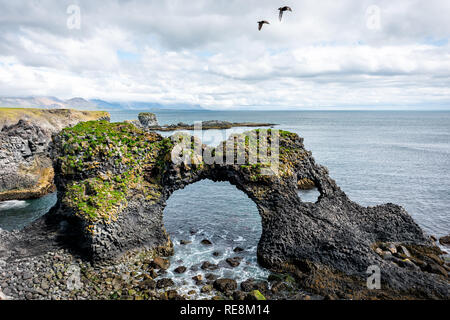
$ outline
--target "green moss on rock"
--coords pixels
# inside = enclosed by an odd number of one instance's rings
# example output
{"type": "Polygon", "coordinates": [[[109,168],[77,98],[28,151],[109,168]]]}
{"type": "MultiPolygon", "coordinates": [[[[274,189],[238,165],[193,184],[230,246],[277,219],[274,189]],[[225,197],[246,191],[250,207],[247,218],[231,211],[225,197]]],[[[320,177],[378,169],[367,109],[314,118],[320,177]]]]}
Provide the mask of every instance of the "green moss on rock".
{"type": "Polygon", "coordinates": [[[153,185],[144,179],[144,172],[150,172],[156,177],[161,169],[154,171],[155,167],[163,167],[173,145],[171,138],[163,138],[155,133],[144,132],[131,124],[123,123],[111,123],[104,121],[79,123],[74,127],[64,129],[59,136],[59,141],[61,152],[59,158],[62,174],[71,177],[71,181],[66,187],[67,191],[64,200],[65,204],[75,210],[75,214],[92,223],[102,220],[108,223],[117,219],[122,207],[127,205],[127,198],[132,191],[148,189],[148,194],[153,199],[161,195],[157,185],[153,185]]]}

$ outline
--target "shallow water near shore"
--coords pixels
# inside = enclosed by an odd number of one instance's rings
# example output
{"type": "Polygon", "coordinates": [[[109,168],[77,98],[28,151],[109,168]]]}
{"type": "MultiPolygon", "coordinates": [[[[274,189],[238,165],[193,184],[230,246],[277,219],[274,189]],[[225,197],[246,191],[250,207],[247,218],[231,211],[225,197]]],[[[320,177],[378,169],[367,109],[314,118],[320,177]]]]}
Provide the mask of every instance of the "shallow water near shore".
{"type": "Polygon", "coordinates": [[[235,279],[238,283],[251,278],[265,281],[270,273],[258,265],[256,259],[257,245],[262,232],[261,219],[255,204],[241,191],[227,182],[213,182],[209,180],[203,180],[176,192],[169,198],[164,213],[164,224],[173,241],[175,254],[171,258],[171,266],[168,271],[178,285],[183,285],[183,293],[187,293],[189,290],[198,289],[191,277],[202,274],[203,280],[208,273],[221,277],[235,279]],[[201,269],[201,264],[205,261],[218,265],[219,269],[210,271],[201,269]],[[224,260],[235,257],[243,258],[238,266],[233,268],[224,260]],[[178,274],[173,271],[180,266],[185,266],[187,269],[186,273],[178,274]],[[205,239],[213,244],[205,245],[200,242],[205,239]],[[236,247],[244,250],[240,252],[233,252],[236,247]],[[189,241],[189,244],[180,244],[181,240],[189,241]]]}
{"type": "MultiPolygon", "coordinates": [[[[271,122],[279,124],[276,128],[292,131],[305,138],[305,145],[312,153],[317,162],[328,167],[330,175],[352,200],[366,206],[371,206],[390,202],[402,205],[422,228],[429,234],[439,237],[450,233],[450,112],[401,112],[385,111],[363,112],[284,112],[196,112],[156,112],[160,124],[213,120],[271,122]]],[[[216,183],[206,180],[177,191],[169,198],[164,217],[164,224],[175,245],[175,254],[171,259],[171,266],[168,272],[178,284],[183,284],[186,291],[196,286],[191,276],[209,273],[234,278],[239,282],[248,278],[266,278],[269,272],[257,266],[256,249],[261,232],[261,221],[255,205],[244,193],[227,183],[216,183]],[[222,266],[216,271],[202,271],[199,266],[204,260],[222,266]],[[243,259],[237,268],[229,268],[224,259],[240,255],[243,259]],[[187,267],[188,271],[180,276],[172,271],[180,265],[187,267]],[[231,250],[238,246],[246,249],[237,255],[231,250]],[[206,247],[199,242],[205,238],[214,244],[206,247]],[[193,241],[187,245],[180,245],[179,240],[193,241]],[[213,256],[214,250],[222,254],[217,257],[213,256]],[[198,267],[194,272],[190,267],[198,267]]],[[[20,229],[49,210],[56,200],[56,193],[37,200],[5,202],[0,203],[0,229],[20,229]]],[[[203,142],[214,146],[232,133],[248,131],[252,128],[235,128],[231,130],[210,130],[205,132],[203,142]]],[[[112,121],[136,119],[139,111],[122,111],[111,113],[112,121]]],[[[299,193],[303,201],[313,202],[317,200],[318,193],[313,191],[299,193]]],[[[165,131],[164,136],[172,134],[165,131]]]]}

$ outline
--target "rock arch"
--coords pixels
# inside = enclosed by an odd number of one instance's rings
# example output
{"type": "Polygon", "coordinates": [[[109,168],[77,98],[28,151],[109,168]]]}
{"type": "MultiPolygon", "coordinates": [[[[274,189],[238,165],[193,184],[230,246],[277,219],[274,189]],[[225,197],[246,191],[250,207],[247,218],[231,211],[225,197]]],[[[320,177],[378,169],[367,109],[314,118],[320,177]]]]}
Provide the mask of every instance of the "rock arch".
{"type": "MultiPolygon", "coordinates": [[[[227,164],[206,164],[199,155],[210,150],[207,146],[200,146],[189,153],[192,164],[170,161],[178,140],[162,137],[156,133],[141,131],[131,124],[99,122],[89,122],[65,129],[54,139],[53,154],[56,184],[59,190],[58,203],[45,219],[60,222],[64,221],[65,228],[58,230],[60,237],[72,240],[77,248],[81,249],[96,263],[107,263],[132,250],[152,250],[158,254],[171,254],[172,245],[163,227],[163,211],[166,200],[176,190],[199,180],[228,181],[249,196],[256,204],[262,219],[262,233],[257,252],[258,261],[262,266],[274,271],[291,272],[304,287],[314,292],[338,298],[395,297],[417,297],[448,298],[448,278],[423,271],[416,265],[410,268],[395,259],[388,260],[377,250],[386,244],[407,246],[415,255],[411,259],[426,259],[427,254],[435,254],[439,251],[402,207],[392,204],[365,208],[351,201],[329,176],[326,168],[317,164],[309,151],[304,148],[303,139],[292,133],[281,131],[279,137],[279,170],[273,175],[263,175],[264,163],[250,165],[234,162],[227,164]],[[321,195],[316,203],[303,203],[297,194],[298,180],[309,179],[318,189],[321,195]],[[367,268],[373,265],[380,266],[383,290],[369,290],[366,285],[367,268]]],[[[232,146],[237,147],[236,141],[245,141],[245,150],[247,159],[252,147],[244,135],[230,137],[232,146]]],[[[219,158],[223,157],[230,145],[224,142],[223,155],[220,147],[213,150],[219,158]]],[[[271,139],[269,135],[262,135],[260,130],[256,130],[259,141],[271,139]]],[[[198,145],[192,137],[193,146],[198,145]]]]}

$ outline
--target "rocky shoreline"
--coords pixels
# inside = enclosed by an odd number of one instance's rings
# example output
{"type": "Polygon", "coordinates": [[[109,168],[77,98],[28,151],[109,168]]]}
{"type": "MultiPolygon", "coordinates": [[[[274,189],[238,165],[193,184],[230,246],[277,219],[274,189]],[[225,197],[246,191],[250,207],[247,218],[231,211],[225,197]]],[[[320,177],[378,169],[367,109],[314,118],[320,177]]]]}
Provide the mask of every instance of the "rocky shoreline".
{"type": "MultiPolygon", "coordinates": [[[[181,136],[163,137],[147,127],[143,129],[133,123],[110,123],[106,121],[81,122],[53,136],[49,156],[53,163],[58,200],[50,212],[21,231],[7,232],[0,229],[0,296],[16,299],[187,299],[204,293],[215,299],[449,299],[449,261],[433,239],[426,235],[402,207],[392,204],[363,207],[351,201],[329,176],[326,168],[317,164],[309,151],[304,148],[303,139],[291,132],[260,129],[232,136],[215,148],[199,145],[195,138],[190,137],[189,163],[172,161],[172,156],[183,154],[178,148],[181,136]],[[170,261],[166,258],[173,254],[173,244],[163,225],[162,218],[167,199],[176,190],[203,179],[229,182],[245,193],[256,205],[261,216],[262,233],[257,250],[258,263],[274,273],[265,281],[245,281],[239,284],[233,279],[218,279],[213,275],[220,266],[204,260],[199,267],[212,275],[194,279],[199,284],[197,292],[184,293],[165,275],[170,261]],[[244,165],[235,161],[206,163],[203,154],[213,154],[216,160],[225,159],[230,148],[244,150],[247,161],[260,144],[268,145],[270,154],[279,152],[279,162],[276,172],[266,162],[244,165]],[[316,203],[302,202],[296,191],[316,187],[321,195],[316,203]],[[375,290],[367,285],[368,271],[373,267],[380,271],[381,288],[375,290]],[[278,141],[277,151],[271,147],[271,141],[278,141]]],[[[224,257],[223,264],[232,267],[240,263],[239,249],[234,256],[224,257]]],[[[176,265],[176,273],[186,273],[186,266],[176,265]]],[[[204,245],[212,245],[208,239],[204,239],[204,245]]],[[[147,125],[153,121],[149,114],[147,125]]]]}
{"type": "MultiPolygon", "coordinates": [[[[203,299],[224,300],[245,300],[290,299],[298,300],[323,299],[324,297],[308,294],[298,287],[293,277],[287,274],[272,274],[266,281],[251,279],[238,283],[233,279],[221,278],[216,274],[221,267],[204,261],[199,268],[198,275],[192,279],[198,289],[185,289],[181,286],[177,286],[172,278],[168,276],[166,271],[170,264],[169,257],[154,256],[154,252],[150,251],[124,256],[116,264],[105,266],[95,266],[80,257],[74,256],[68,249],[54,249],[43,254],[7,262],[0,260],[0,299],[29,300],[179,300],[203,299]]],[[[186,268],[181,265],[176,269],[180,273],[185,272],[186,268]]]]}

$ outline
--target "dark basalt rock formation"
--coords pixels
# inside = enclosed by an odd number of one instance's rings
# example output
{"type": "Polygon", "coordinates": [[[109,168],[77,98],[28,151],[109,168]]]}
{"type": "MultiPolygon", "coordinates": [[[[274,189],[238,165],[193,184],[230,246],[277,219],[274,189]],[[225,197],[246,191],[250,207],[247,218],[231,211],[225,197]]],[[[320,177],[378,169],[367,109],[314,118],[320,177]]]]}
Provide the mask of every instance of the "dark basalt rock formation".
{"type": "Polygon", "coordinates": [[[53,182],[53,168],[52,161],[49,156],[49,145],[52,135],[67,126],[72,126],[82,121],[97,119],[102,120],[109,119],[109,115],[105,112],[93,112],[69,110],[14,109],[0,108],[0,201],[37,198],[55,190],[53,182]]]}
{"type": "Polygon", "coordinates": [[[137,128],[145,130],[151,128],[159,127],[159,125],[155,114],[148,112],[143,112],[138,114],[138,120],[128,120],[124,122],[129,123],[135,125],[137,128]]]}
{"type": "MultiPolygon", "coordinates": [[[[202,121],[201,126],[202,130],[221,129],[219,130],[225,129],[229,129],[235,127],[272,127],[276,124],[268,123],[246,122],[232,122],[216,120],[209,120],[207,121],[202,121]]],[[[152,130],[165,131],[188,130],[192,130],[196,129],[194,125],[181,122],[180,123],[163,126],[153,127],[152,130]]]]}
{"type": "Polygon", "coordinates": [[[209,154],[220,160],[233,149],[238,150],[243,142],[247,161],[257,148],[251,136],[244,134],[231,137],[222,150],[199,145],[196,139],[187,140],[196,148],[184,154],[183,159],[190,159],[191,163],[170,161],[183,155],[179,148],[180,136],[164,138],[155,133],[142,131],[130,124],[111,124],[104,122],[89,122],[64,130],[54,139],[53,154],[56,184],[59,192],[57,205],[44,219],[29,227],[26,231],[12,234],[0,233],[0,253],[16,250],[16,256],[36,254],[37,247],[29,248],[29,243],[45,234],[47,242],[56,245],[69,245],[96,263],[111,263],[127,252],[138,250],[153,250],[157,253],[171,254],[172,244],[164,229],[162,216],[166,201],[174,191],[200,180],[228,181],[247,194],[256,204],[262,219],[262,235],[258,245],[257,255],[259,263],[275,272],[290,272],[302,287],[314,293],[333,298],[426,298],[449,299],[449,278],[436,267],[447,267],[438,256],[442,254],[401,206],[389,204],[365,208],[351,201],[329,176],[326,168],[317,164],[309,151],[305,150],[302,139],[295,134],[281,130],[278,149],[270,144],[277,140],[270,129],[252,131],[260,146],[268,142],[270,155],[279,153],[279,164],[275,171],[264,161],[254,164],[240,164],[234,155],[230,164],[215,163],[209,164],[202,155],[209,154]],[[321,193],[317,203],[305,203],[297,196],[298,180],[311,180],[321,193]],[[368,266],[377,266],[381,272],[381,290],[371,290],[367,288],[368,266]],[[409,259],[413,268],[398,251],[397,260],[388,258],[384,253],[389,246],[404,246],[411,255],[409,259]],[[43,231],[45,226],[59,225],[53,233],[43,231]]]}
{"type": "Polygon", "coordinates": [[[147,112],[143,112],[138,115],[138,119],[141,124],[143,127],[147,127],[158,126],[158,122],[155,114],[147,112]]]}
{"type": "MultiPolygon", "coordinates": [[[[161,126],[158,123],[156,117],[153,113],[140,113],[138,116],[138,120],[128,120],[124,122],[129,123],[135,125],[137,128],[145,130],[162,131],[192,130],[196,129],[193,124],[187,124],[183,122],[178,122],[180,123],[161,126]]],[[[216,120],[201,121],[201,126],[202,130],[221,129],[229,129],[235,127],[272,127],[276,124],[268,123],[246,122],[232,122],[216,120]]]]}

